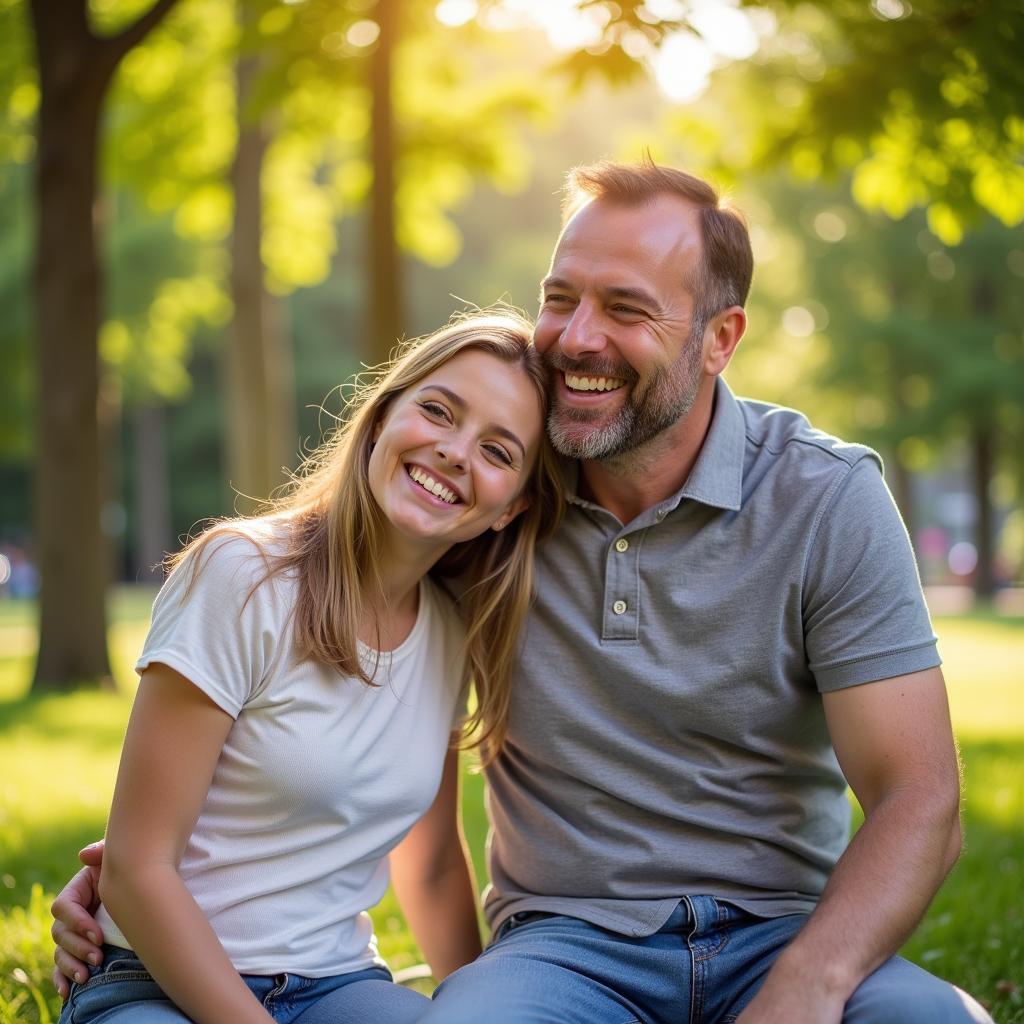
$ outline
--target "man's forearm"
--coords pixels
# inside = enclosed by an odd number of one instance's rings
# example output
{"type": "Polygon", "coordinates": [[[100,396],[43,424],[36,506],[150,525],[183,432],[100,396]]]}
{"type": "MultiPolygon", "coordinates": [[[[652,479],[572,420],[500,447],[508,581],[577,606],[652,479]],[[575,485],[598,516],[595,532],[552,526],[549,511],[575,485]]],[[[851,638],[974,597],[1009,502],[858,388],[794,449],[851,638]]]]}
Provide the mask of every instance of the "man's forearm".
{"type": "Polygon", "coordinates": [[[465,860],[450,864],[447,870],[435,877],[413,881],[393,879],[404,914],[427,962],[438,980],[474,959],[482,949],[476,910],[476,897],[471,875],[465,860]]]}
{"type": "Polygon", "coordinates": [[[895,953],[912,932],[959,854],[961,838],[957,795],[937,793],[923,786],[908,786],[890,793],[871,810],[862,826],[839,861],[817,907],[795,939],[780,956],[771,973],[819,989],[845,1001],[865,977],[895,953]]]}

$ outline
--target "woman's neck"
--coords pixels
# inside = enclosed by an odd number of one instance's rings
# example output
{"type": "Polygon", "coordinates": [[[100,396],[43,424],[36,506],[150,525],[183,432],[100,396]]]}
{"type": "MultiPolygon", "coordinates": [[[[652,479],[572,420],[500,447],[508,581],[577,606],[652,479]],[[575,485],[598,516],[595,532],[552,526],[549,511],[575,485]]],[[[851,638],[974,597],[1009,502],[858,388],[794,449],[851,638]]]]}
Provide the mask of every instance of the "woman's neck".
{"type": "Polygon", "coordinates": [[[368,581],[363,596],[364,611],[358,634],[360,641],[378,650],[391,650],[400,645],[410,634],[415,624],[419,609],[419,583],[441,555],[436,550],[427,558],[422,551],[405,550],[400,551],[388,545],[377,561],[376,578],[368,581]]]}

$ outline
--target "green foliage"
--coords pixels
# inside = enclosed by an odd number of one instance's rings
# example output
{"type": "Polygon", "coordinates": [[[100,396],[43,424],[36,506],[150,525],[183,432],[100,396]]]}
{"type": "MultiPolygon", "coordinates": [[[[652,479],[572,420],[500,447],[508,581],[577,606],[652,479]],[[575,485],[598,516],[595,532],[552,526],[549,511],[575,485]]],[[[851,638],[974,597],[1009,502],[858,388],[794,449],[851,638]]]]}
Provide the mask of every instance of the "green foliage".
{"type": "Polygon", "coordinates": [[[2,190],[11,165],[22,165],[32,158],[34,152],[33,123],[39,99],[39,93],[26,3],[22,0],[0,0],[0,37],[4,42],[0,49],[0,190],[2,190]]]}
{"type": "Polygon", "coordinates": [[[52,919],[49,913],[49,900],[44,897],[42,887],[37,884],[32,887],[27,907],[15,906],[0,917],[0,962],[4,967],[0,980],[0,1024],[31,1021],[40,1024],[50,1024],[58,1019],[60,1006],[49,979],[52,966],[52,946],[49,930],[52,919]]]}
{"type": "Polygon", "coordinates": [[[1019,60],[1024,41],[1024,6],[1019,2],[950,4],[942,0],[883,0],[810,5],[792,0],[772,0],[762,6],[775,13],[779,24],[754,61],[748,87],[776,102],[757,105],[751,160],[756,167],[785,163],[801,178],[835,175],[852,168],[852,194],[865,207],[899,219],[916,206],[927,207],[930,230],[948,246],[960,242],[965,229],[990,214],[1009,227],[1024,221],[1024,64],[1019,60]]]}
{"type": "Polygon", "coordinates": [[[751,310],[752,337],[742,345],[729,379],[746,391],[807,410],[818,425],[892,453],[910,472],[927,469],[960,438],[989,432],[997,439],[996,456],[1013,484],[1004,501],[1024,492],[1019,453],[1024,444],[1024,333],[1024,238],[989,217],[956,248],[948,247],[930,231],[920,210],[897,222],[864,212],[848,201],[841,188],[799,187],[778,179],[762,181],[748,205],[756,229],[757,284],[751,310]]]}

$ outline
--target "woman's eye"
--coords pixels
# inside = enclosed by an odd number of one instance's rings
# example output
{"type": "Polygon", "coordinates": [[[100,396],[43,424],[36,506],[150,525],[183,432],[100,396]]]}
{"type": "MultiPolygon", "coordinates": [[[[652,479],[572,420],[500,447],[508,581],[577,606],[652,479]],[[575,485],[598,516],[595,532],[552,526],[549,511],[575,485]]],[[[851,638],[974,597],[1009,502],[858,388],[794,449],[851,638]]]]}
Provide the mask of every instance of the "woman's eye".
{"type": "Polygon", "coordinates": [[[509,452],[500,445],[492,444],[484,445],[484,450],[497,459],[509,466],[513,465],[513,460],[509,452]]]}
{"type": "Polygon", "coordinates": [[[437,402],[431,401],[424,401],[419,404],[422,409],[433,416],[447,420],[449,419],[448,412],[445,406],[437,402]]]}

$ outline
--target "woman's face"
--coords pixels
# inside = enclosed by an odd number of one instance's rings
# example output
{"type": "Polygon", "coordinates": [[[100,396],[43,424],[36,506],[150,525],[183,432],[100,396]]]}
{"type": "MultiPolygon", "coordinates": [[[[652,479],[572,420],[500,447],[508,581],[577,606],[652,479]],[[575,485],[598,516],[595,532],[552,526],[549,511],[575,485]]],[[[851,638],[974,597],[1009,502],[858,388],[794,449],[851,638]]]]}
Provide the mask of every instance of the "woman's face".
{"type": "Polygon", "coordinates": [[[535,463],[542,430],[542,407],[534,385],[521,366],[511,365],[480,349],[467,349],[395,398],[377,427],[368,470],[371,491],[392,527],[404,537],[443,549],[478,536],[490,528],[501,529],[527,506],[521,494],[535,463]]]}

